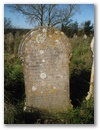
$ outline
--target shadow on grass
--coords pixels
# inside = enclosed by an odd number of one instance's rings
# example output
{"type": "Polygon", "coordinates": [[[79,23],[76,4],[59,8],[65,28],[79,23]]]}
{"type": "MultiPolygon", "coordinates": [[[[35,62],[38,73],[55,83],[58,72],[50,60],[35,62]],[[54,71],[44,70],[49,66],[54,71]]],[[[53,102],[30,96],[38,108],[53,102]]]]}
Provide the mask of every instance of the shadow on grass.
{"type": "Polygon", "coordinates": [[[87,93],[89,90],[90,75],[90,71],[86,70],[81,70],[77,75],[76,70],[73,70],[72,75],[71,73],[70,86],[70,97],[72,101],[72,105],[75,107],[79,106],[79,104],[80,106],[82,102],[85,97],[86,97],[87,93]]]}
{"type": "Polygon", "coordinates": [[[15,124],[20,124],[21,121],[21,124],[37,124],[41,121],[38,119],[42,119],[40,117],[40,113],[38,111],[36,112],[37,111],[33,112],[26,112],[22,111],[24,112],[18,114],[15,118],[16,120],[15,119],[15,124]]]}
{"type": "Polygon", "coordinates": [[[15,118],[14,124],[21,124],[19,123],[24,124],[65,124],[66,123],[65,120],[61,120],[64,118],[65,114],[63,113],[52,113],[46,110],[41,110],[35,109],[35,111],[33,107],[32,109],[34,110],[29,112],[30,111],[23,111],[18,114],[17,112],[17,116],[16,114],[15,118]]]}

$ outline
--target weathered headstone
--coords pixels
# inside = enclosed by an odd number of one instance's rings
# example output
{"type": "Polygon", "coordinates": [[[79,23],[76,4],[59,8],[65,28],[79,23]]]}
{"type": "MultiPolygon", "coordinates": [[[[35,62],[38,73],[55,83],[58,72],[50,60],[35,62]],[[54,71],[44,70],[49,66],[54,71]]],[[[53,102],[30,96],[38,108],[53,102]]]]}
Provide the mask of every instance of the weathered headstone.
{"type": "Polygon", "coordinates": [[[92,97],[94,97],[94,38],[93,36],[91,43],[90,48],[91,46],[91,50],[93,54],[93,56],[92,54],[93,60],[91,72],[90,85],[88,94],[86,98],[86,100],[88,100],[92,97]]]}
{"type": "Polygon", "coordinates": [[[14,48],[14,55],[17,55],[18,53],[18,45],[21,38],[21,36],[18,30],[15,34],[14,46],[13,50],[14,48]]]}
{"type": "Polygon", "coordinates": [[[6,34],[5,38],[5,42],[7,49],[8,52],[10,52],[12,48],[13,40],[14,42],[14,37],[12,33],[7,33],[9,34],[6,34]]]}
{"type": "Polygon", "coordinates": [[[70,99],[69,80],[69,60],[71,53],[71,45],[68,40],[64,33],[51,27],[41,27],[34,29],[27,33],[25,37],[22,41],[19,48],[19,55],[23,63],[24,74],[25,82],[26,102],[26,106],[28,107],[32,107],[42,109],[52,110],[59,111],[63,111],[69,108],[70,108],[70,99]]]}
{"type": "Polygon", "coordinates": [[[19,32],[17,31],[15,34],[15,39],[18,39],[20,36],[19,32]]]}
{"type": "Polygon", "coordinates": [[[73,39],[77,39],[77,37],[76,32],[75,34],[74,32],[73,39]]]}
{"type": "Polygon", "coordinates": [[[85,34],[84,33],[83,39],[87,39],[87,35],[85,34]]]}

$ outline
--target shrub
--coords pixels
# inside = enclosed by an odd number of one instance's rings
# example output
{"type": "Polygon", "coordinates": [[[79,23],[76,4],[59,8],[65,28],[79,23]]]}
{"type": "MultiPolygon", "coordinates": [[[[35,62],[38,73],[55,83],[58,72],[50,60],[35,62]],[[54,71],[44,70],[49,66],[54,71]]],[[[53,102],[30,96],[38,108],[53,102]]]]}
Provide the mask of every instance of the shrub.
{"type": "Polygon", "coordinates": [[[4,73],[4,86],[5,84],[4,88],[5,96],[5,100],[11,99],[10,100],[11,103],[16,103],[22,100],[24,96],[24,80],[23,76],[22,69],[20,62],[17,57],[16,57],[13,55],[5,54],[5,58],[4,73]]]}

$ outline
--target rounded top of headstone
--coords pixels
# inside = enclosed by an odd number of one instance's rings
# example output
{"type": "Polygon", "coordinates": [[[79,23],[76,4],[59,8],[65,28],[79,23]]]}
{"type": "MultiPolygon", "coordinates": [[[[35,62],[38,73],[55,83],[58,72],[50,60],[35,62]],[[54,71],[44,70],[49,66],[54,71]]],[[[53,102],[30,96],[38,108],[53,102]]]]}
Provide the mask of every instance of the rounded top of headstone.
{"type": "Polygon", "coordinates": [[[59,48],[60,50],[61,46],[65,46],[65,47],[69,56],[70,52],[71,54],[71,44],[70,44],[68,39],[66,35],[61,31],[57,29],[50,26],[49,27],[41,26],[39,27],[34,29],[30,31],[26,34],[22,40],[18,50],[19,56],[22,60],[25,55],[26,51],[27,50],[27,52],[30,47],[31,49],[31,46],[37,47],[37,45],[40,49],[41,45],[43,47],[44,45],[44,49],[46,46],[46,48],[51,46],[52,47],[59,48]],[[26,47],[27,49],[25,49],[26,47]]]}

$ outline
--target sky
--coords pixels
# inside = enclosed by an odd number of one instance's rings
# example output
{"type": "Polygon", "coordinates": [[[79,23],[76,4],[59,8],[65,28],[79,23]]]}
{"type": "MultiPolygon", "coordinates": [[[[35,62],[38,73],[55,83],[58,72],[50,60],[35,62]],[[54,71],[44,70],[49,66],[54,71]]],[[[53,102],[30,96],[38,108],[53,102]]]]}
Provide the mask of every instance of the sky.
{"type": "MultiPolygon", "coordinates": [[[[84,22],[90,20],[92,24],[93,23],[94,25],[94,4],[80,4],[80,12],[76,14],[76,15],[71,18],[73,21],[77,21],[79,24],[79,25],[84,22]]],[[[24,28],[29,29],[33,28],[33,25],[31,25],[28,23],[26,21],[25,17],[24,17],[21,15],[15,14],[17,13],[12,13],[10,9],[8,8],[6,4],[4,6],[4,17],[9,18],[10,18],[13,26],[17,28],[24,28]]]]}

